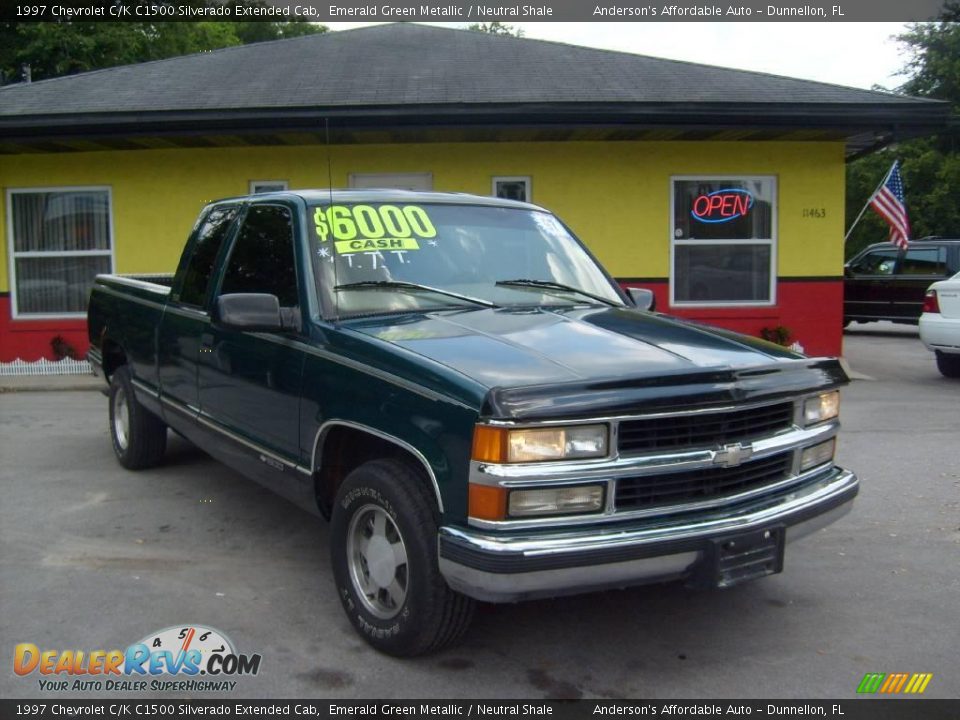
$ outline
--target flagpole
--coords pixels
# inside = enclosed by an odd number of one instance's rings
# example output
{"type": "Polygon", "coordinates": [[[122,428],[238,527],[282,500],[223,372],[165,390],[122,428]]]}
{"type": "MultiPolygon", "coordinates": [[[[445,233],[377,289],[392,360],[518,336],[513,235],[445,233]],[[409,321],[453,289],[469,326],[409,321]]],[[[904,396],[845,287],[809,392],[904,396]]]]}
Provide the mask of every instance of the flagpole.
{"type": "Polygon", "coordinates": [[[897,163],[896,159],[873,192],[869,195],[867,200],[854,222],[848,230],[844,238],[844,242],[846,243],[853,230],[860,220],[870,204],[875,195],[888,179],[897,163]]]}

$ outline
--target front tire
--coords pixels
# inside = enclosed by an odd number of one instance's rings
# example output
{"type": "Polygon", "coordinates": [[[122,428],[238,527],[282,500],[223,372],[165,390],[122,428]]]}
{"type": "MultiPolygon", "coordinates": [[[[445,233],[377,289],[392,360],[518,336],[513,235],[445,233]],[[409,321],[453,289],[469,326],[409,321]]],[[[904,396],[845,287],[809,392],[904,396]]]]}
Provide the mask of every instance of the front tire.
{"type": "Polygon", "coordinates": [[[113,448],[118,460],[123,467],[132,470],[144,469],[158,464],[166,451],[167,426],[158,418],[147,410],[137,401],[128,367],[120,366],[111,377],[109,397],[109,427],[113,448]]]}
{"type": "Polygon", "coordinates": [[[949,378],[960,378],[960,355],[952,354],[947,354],[936,350],[935,355],[938,369],[943,376],[949,378]]]}
{"type": "Polygon", "coordinates": [[[331,521],[331,560],[337,590],[346,613],[359,634],[376,649],[393,656],[414,656],[436,651],[460,638],[467,628],[473,615],[474,601],[449,588],[439,571],[437,557],[437,525],[432,497],[421,474],[397,460],[376,460],[365,463],[351,472],[338,490],[331,521]]]}

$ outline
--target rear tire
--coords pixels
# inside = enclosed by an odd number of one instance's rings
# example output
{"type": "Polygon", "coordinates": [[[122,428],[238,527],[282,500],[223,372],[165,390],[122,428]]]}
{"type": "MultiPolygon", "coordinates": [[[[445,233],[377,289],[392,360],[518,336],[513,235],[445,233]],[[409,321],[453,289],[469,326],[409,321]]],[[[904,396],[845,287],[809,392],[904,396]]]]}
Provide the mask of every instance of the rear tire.
{"type": "Polygon", "coordinates": [[[450,589],[439,571],[437,555],[437,526],[434,501],[423,476],[398,460],[374,460],[361,465],[349,474],[338,490],[331,520],[331,560],[337,590],[346,613],[357,632],[375,649],[393,656],[414,656],[436,651],[458,640],[469,626],[474,608],[473,600],[450,589]]]}
{"type": "Polygon", "coordinates": [[[960,355],[954,354],[947,354],[936,350],[935,355],[938,369],[943,376],[949,378],[960,378],[960,355]]]}
{"type": "Polygon", "coordinates": [[[128,368],[124,365],[116,369],[111,379],[109,397],[109,427],[113,448],[118,460],[123,467],[132,470],[144,469],[158,464],[166,451],[167,426],[157,417],[148,411],[137,401],[128,368]]]}

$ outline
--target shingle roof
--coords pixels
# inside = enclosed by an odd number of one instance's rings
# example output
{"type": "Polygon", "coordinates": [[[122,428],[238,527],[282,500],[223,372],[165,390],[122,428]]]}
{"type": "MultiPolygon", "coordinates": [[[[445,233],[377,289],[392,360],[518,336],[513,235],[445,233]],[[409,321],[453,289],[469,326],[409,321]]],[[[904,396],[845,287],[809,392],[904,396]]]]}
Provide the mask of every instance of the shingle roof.
{"type": "Polygon", "coordinates": [[[208,144],[227,134],[250,143],[280,142],[275,133],[316,133],[325,118],[340,132],[340,142],[388,141],[425,128],[474,133],[473,139],[507,138],[520,139],[625,139],[668,133],[669,137],[731,139],[790,137],[794,139],[846,139],[849,153],[877,147],[895,139],[934,132],[945,124],[950,108],[944,103],[785,77],[522,38],[406,23],[397,23],[243,46],[0,88],[0,151],[17,152],[27,144],[44,151],[80,148],[51,145],[65,139],[91,138],[114,147],[138,146],[135,137],[158,136],[208,144]]]}
{"type": "Polygon", "coordinates": [[[789,103],[905,105],[918,102],[912,98],[816,82],[545,41],[402,23],[248,45],[147,63],[119,67],[0,89],[0,115],[270,108],[515,103],[789,103]]]}

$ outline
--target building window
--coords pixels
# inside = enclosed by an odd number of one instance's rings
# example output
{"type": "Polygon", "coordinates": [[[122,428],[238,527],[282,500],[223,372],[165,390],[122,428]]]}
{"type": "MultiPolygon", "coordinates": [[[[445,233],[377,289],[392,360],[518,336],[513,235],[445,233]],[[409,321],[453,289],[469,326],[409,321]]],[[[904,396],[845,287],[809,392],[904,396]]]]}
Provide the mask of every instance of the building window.
{"type": "Polygon", "coordinates": [[[531,183],[531,178],[528,176],[497,176],[492,178],[492,194],[494,197],[525,202],[532,202],[531,183]]]}
{"type": "Polygon", "coordinates": [[[776,182],[774,177],[676,177],[672,179],[672,248],[671,303],[679,305],[770,305],[775,302],[776,232],[776,182]]]}
{"type": "Polygon", "coordinates": [[[45,317],[82,316],[86,312],[90,288],[97,274],[111,272],[113,267],[112,245],[111,195],[109,188],[8,189],[7,198],[8,222],[8,241],[10,246],[13,317],[45,317]]]}
{"type": "Polygon", "coordinates": [[[279,180],[251,180],[249,183],[249,193],[253,194],[284,191],[288,190],[288,182],[279,180]]]}
{"type": "Polygon", "coordinates": [[[349,187],[355,189],[373,189],[377,188],[390,189],[398,189],[416,191],[431,191],[433,187],[433,175],[429,172],[415,172],[411,173],[349,173],[349,187]]]}

